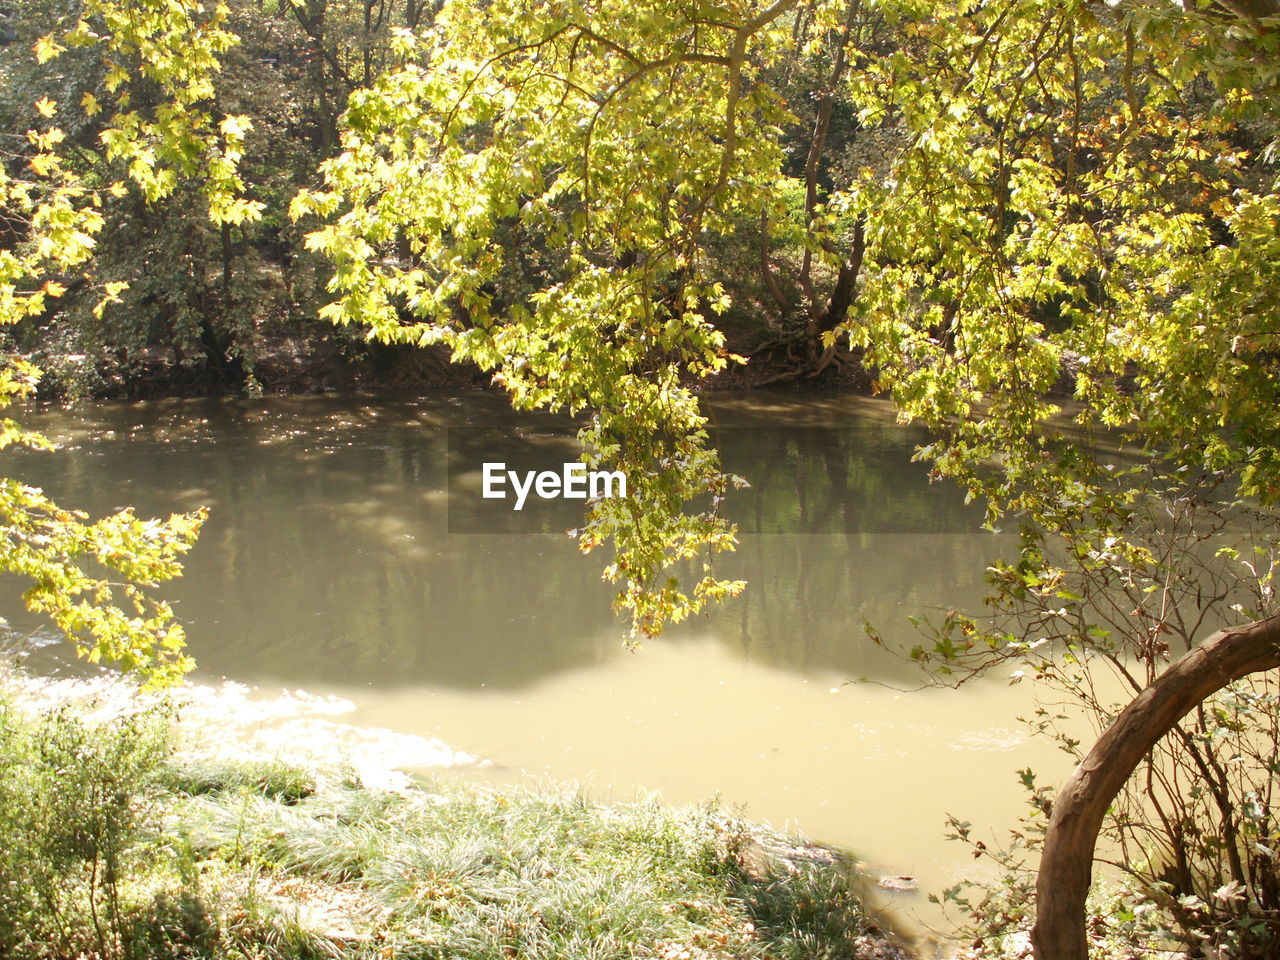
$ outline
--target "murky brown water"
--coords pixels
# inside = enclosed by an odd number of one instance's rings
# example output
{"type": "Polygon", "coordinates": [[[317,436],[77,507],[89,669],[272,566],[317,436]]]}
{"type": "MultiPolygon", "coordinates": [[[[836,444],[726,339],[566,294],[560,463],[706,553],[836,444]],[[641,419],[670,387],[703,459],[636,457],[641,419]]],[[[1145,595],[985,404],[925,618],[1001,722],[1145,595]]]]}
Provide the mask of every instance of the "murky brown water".
{"type": "MultiPolygon", "coordinates": [[[[603,555],[582,556],[562,533],[520,533],[521,529],[560,530],[574,521],[573,503],[515,519],[450,488],[449,457],[455,482],[480,468],[472,459],[559,458],[564,441],[545,436],[553,421],[516,419],[497,398],[480,394],[410,400],[329,398],[105,404],[26,417],[64,444],[57,454],[6,453],[4,472],[37,483],[62,502],[100,511],[131,502],[144,514],[210,506],[212,516],[180,582],[167,592],[188,629],[201,680],[223,676],[274,692],[285,686],[351,700],[350,722],[432,737],[492,763],[475,774],[508,781],[529,775],[581,781],[605,799],[656,789],[674,803],[719,797],[755,816],[852,849],[878,874],[916,876],[923,891],[938,890],[975,868],[966,848],[942,840],[948,811],[994,832],[1012,824],[1023,807],[1015,770],[1034,765],[1050,781],[1065,773],[1066,757],[1028,739],[1015,718],[1029,706],[1029,690],[993,679],[960,691],[902,691],[920,684],[915,667],[867,642],[862,623],[869,619],[889,640],[909,646],[915,635],[905,617],[980,601],[984,566],[1009,546],[1006,538],[979,531],[980,517],[951,489],[931,485],[909,455],[919,436],[895,426],[887,405],[852,396],[757,392],[714,399],[714,412],[729,467],[752,481],[731,510],[749,532],[719,571],[749,580],[744,597],[633,652],[625,650],[599,574],[603,555]]],[[[888,896],[908,914],[939,922],[920,892],[888,896]]],[[[16,590],[9,585],[3,608],[17,610],[16,590]]],[[[15,628],[32,626],[21,613],[12,613],[15,628]]]]}

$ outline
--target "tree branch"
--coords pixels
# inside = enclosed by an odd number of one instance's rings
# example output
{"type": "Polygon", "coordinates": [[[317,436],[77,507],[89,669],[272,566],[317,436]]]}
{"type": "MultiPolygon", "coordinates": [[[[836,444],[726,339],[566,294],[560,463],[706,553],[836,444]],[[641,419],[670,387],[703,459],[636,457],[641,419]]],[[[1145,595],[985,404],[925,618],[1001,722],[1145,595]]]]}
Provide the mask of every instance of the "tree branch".
{"type": "Polygon", "coordinates": [[[1037,960],[1088,960],[1085,909],[1097,836],[1108,808],[1144,757],[1195,706],[1225,686],[1252,673],[1280,667],[1280,615],[1239,628],[1219,631],[1181,658],[1138,695],[1113,722],[1064,785],[1054,803],[1046,836],[1037,883],[1037,919],[1031,935],[1037,960]]]}

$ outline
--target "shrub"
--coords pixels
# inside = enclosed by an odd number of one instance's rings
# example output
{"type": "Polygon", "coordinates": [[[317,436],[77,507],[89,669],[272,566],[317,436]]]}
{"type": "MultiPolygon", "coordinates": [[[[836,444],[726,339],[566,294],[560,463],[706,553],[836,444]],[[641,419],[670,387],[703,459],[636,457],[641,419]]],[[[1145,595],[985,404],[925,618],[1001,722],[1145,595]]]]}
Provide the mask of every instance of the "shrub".
{"type": "Polygon", "coordinates": [[[121,956],[126,948],[123,901],[137,840],[149,816],[150,790],[170,745],[170,717],[166,707],[151,707],[100,719],[90,719],[83,707],[65,706],[41,715],[30,715],[8,699],[0,699],[0,860],[0,954],[17,959],[92,951],[103,957],[121,956]]]}

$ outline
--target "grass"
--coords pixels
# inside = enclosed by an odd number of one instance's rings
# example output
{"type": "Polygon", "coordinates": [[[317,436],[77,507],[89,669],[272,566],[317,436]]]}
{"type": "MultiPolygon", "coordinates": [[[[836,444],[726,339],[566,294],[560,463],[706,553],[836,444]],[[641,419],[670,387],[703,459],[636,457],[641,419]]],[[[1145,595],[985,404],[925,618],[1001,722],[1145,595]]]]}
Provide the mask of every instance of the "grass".
{"type": "Polygon", "coordinates": [[[168,710],[152,707],[92,722],[74,708],[34,714],[6,701],[0,685],[0,955],[20,960],[91,957],[103,960],[274,960],[403,958],[407,960],[608,960],[637,957],[664,960],[835,960],[896,955],[864,915],[843,867],[829,858],[807,856],[798,842],[727,814],[713,805],[674,809],[650,800],[605,807],[569,789],[501,789],[443,781],[396,792],[366,788],[351,777],[278,763],[219,762],[174,754],[168,710]]]}

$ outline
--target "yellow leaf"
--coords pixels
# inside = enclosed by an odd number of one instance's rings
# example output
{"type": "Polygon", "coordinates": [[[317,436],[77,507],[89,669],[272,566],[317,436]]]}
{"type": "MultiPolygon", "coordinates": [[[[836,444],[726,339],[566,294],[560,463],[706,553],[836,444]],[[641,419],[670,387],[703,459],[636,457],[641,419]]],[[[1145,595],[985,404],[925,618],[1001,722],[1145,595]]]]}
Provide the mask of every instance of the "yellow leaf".
{"type": "Polygon", "coordinates": [[[57,112],[57,104],[53,101],[46,97],[42,97],[35,105],[39,113],[45,117],[51,117],[57,112]]]}
{"type": "Polygon", "coordinates": [[[48,154],[41,154],[34,155],[29,162],[31,168],[37,175],[42,177],[47,176],[56,168],[56,163],[55,158],[48,154]]]}
{"type": "Polygon", "coordinates": [[[55,57],[66,48],[57,42],[51,35],[38,38],[34,46],[38,64],[44,64],[55,57]]]}
{"type": "Polygon", "coordinates": [[[106,87],[110,92],[114,92],[128,79],[129,73],[118,65],[112,68],[107,74],[104,81],[106,87]]]}
{"type": "Polygon", "coordinates": [[[220,122],[220,132],[229,139],[237,140],[242,139],[245,132],[251,127],[251,123],[246,116],[228,116],[220,122]]]}

